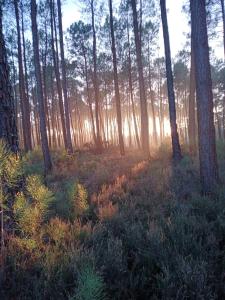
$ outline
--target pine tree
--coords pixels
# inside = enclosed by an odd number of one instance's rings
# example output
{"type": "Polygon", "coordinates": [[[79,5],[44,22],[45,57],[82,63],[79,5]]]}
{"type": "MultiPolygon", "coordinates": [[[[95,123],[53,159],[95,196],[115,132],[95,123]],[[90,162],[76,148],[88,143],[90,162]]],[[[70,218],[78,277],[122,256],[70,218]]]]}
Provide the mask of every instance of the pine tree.
{"type": "Polygon", "coordinates": [[[172,141],[173,157],[174,161],[178,162],[181,158],[181,150],[179,140],[178,132],[177,130],[176,113],[175,96],[174,91],[173,76],[172,72],[170,46],[169,35],[167,18],[166,7],[166,1],[164,0],[160,0],[161,14],[163,30],[164,42],[165,53],[166,63],[167,88],[168,89],[169,111],[170,118],[171,134],[172,141]]]}
{"type": "Polygon", "coordinates": [[[35,75],[37,87],[37,93],[39,104],[39,110],[40,126],[41,138],[42,150],[44,159],[45,173],[49,172],[51,170],[52,166],[48,143],[46,127],[46,119],[44,107],[44,102],[43,91],[41,73],[40,63],[39,46],[39,42],[37,24],[37,7],[36,0],[31,0],[31,13],[32,29],[33,47],[34,55],[35,71],[35,75]]]}
{"type": "Polygon", "coordinates": [[[194,52],[195,68],[196,86],[197,104],[198,126],[199,151],[200,167],[200,174],[203,192],[207,193],[212,191],[214,186],[218,181],[218,169],[216,152],[215,133],[213,110],[213,101],[212,84],[209,57],[208,35],[207,31],[206,14],[206,0],[190,0],[192,36],[194,52]]]}
{"type": "Polygon", "coordinates": [[[18,151],[18,139],[17,134],[16,119],[14,101],[12,95],[11,85],[10,82],[9,69],[7,60],[5,42],[3,34],[2,17],[2,1],[0,1],[0,139],[4,139],[14,153],[18,151]]]}

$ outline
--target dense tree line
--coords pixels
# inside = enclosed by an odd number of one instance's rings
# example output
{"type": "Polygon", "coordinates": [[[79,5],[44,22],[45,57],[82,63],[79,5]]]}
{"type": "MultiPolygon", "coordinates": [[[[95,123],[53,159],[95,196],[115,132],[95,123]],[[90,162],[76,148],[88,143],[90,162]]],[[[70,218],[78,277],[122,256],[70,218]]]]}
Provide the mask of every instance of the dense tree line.
{"type": "Polygon", "coordinates": [[[1,91],[1,113],[10,119],[6,123],[1,117],[0,136],[5,137],[12,144],[17,143],[6,137],[9,124],[12,138],[17,135],[12,115],[16,116],[20,148],[28,151],[41,145],[44,156],[46,173],[50,170],[52,165],[49,149],[64,148],[70,153],[85,146],[94,148],[97,153],[101,153],[105,147],[112,145],[119,148],[122,156],[128,147],[141,148],[146,158],[150,158],[150,153],[160,145],[167,136],[171,136],[173,157],[174,161],[178,163],[182,156],[180,144],[189,144],[190,152],[196,154],[198,141],[202,187],[205,192],[209,192],[218,180],[218,176],[215,140],[225,138],[224,63],[212,55],[209,60],[210,51],[207,40],[215,38],[216,29],[221,23],[224,31],[224,1],[210,1],[200,0],[187,2],[186,16],[190,19],[190,34],[187,38],[188,47],[181,51],[172,61],[166,6],[166,1],[122,0],[118,8],[112,0],[107,3],[94,0],[86,0],[82,2],[82,20],[73,23],[66,31],[63,27],[62,4],[60,0],[30,1],[13,0],[1,2],[1,9],[6,15],[10,10],[10,18],[4,22],[5,39],[1,25],[1,72],[2,86],[8,89],[1,91]],[[165,58],[159,56],[158,47],[159,30],[161,21],[164,36],[165,58]],[[5,113],[5,100],[12,109],[5,113]],[[5,55],[5,42],[8,50],[8,64],[5,55]],[[10,67],[10,81],[8,67],[10,67]]]}

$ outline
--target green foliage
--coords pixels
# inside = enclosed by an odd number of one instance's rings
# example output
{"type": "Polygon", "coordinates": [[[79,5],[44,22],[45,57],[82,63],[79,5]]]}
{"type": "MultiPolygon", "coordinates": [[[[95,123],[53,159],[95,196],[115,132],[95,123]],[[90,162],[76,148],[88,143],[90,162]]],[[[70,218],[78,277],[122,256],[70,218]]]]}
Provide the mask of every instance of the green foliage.
{"type": "Polygon", "coordinates": [[[26,187],[28,195],[32,200],[32,201],[38,208],[42,214],[47,211],[48,208],[54,199],[53,193],[43,184],[40,176],[34,175],[32,176],[28,176],[26,182],[26,187]]]}
{"type": "Polygon", "coordinates": [[[78,276],[77,291],[76,289],[75,295],[70,298],[70,300],[91,300],[89,299],[96,300],[106,300],[105,286],[102,277],[97,273],[96,272],[93,267],[89,266],[85,266],[81,271],[78,276]]]}
{"type": "MultiPolygon", "coordinates": [[[[202,196],[199,192],[199,178],[195,159],[185,156],[179,164],[173,167],[168,158],[162,161],[142,162],[134,165],[130,161],[130,171],[108,182],[87,200],[87,191],[78,181],[87,186],[90,194],[93,185],[99,187],[97,177],[93,178],[92,172],[86,181],[75,176],[69,181],[67,176],[63,181],[51,181],[49,188],[44,186],[40,176],[30,175],[17,193],[13,208],[17,229],[7,243],[7,287],[3,299],[56,299],[69,300],[121,299],[126,300],[137,299],[224,299],[225,225],[225,187],[221,184],[213,196],[202,196]]],[[[100,159],[96,164],[97,173],[101,174],[102,167],[100,159]]],[[[64,169],[59,165],[60,171],[64,169]]],[[[220,150],[222,156],[222,145],[220,150]]]]}
{"type": "Polygon", "coordinates": [[[61,190],[57,191],[55,194],[55,200],[52,205],[52,209],[55,213],[55,215],[64,220],[72,220],[72,208],[71,204],[68,200],[65,190],[65,184],[62,183],[62,185],[61,190]]]}
{"type": "Polygon", "coordinates": [[[69,197],[73,203],[73,212],[75,217],[81,216],[88,208],[87,197],[87,192],[84,187],[80,184],[78,183],[74,183],[76,184],[72,185],[71,189],[68,189],[68,193],[69,197]]]}
{"type": "Polygon", "coordinates": [[[19,187],[21,179],[22,173],[21,164],[20,160],[17,156],[17,155],[11,152],[3,140],[0,140],[0,185],[2,197],[6,200],[8,195],[13,191],[11,190],[15,190],[19,187]]]}
{"type": "Polygon", "coordinates": [[[77,218],[80,217],[87,212],[89,207],[88,205],[87,196],[87,192],[83,185],[77,182],[73,183],[74,182],[63,182],[62,185],[61,190],[56,193],[56,199],[53,205],[57,215],[63,218],[68,220],[73,221],[77,218]]]}
{"type": "Polygon", "coordinates": [[[32,235],[36,234],[43,222],[48,219],[50,211],[49,210],[54,200],[54,195],[47,187],[43,185],[39,176],[32,175],[27,177],[26,182],[25,190],[17,194],[15,200],[13,208],[15,216],[21,232],[32,235]]]}

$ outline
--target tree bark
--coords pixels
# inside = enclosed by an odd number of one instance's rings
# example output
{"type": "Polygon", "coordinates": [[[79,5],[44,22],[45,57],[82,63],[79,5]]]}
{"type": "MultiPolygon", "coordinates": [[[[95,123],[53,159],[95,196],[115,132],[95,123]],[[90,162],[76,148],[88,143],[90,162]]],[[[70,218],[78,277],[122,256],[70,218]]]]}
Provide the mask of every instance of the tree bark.
{"type": "Polygon", "coordinates": [[[170,46],[169,35],[167,18],[166,5],[165,0],[160,0],[161,14],[162,23],[164,40],[165,55],[166,63],[167,88],[168,90],[169,112],[170,117],[171,135],[172,143],[173,157],[174,161],[178,162],[182,157],[177,128],[176,117],[176,111],[175,98],[174,89],[173,78],[171,62],[171,57],[170,46]]]}
{"type": "MultiPolygon", "coordinates": [[[[29,94],[28,79],[27,66],[26,51],[26,47],[24,29],[24,16],[23,5],[21,2],[21,11],[22,33],[23,54],[24,68],[24,73],[25,89],[26,87],[25,91],[27,99],[27,109],[28,119],[29,125],[28,134],[29,136],[29,130],[31,135],[32,129],[31,118],[30,114],[31,108],[29,98],[29,94]]],[[[32,143],[32,139],[30,140],[31,144],[32,145],[28,145],[32,147],[33,147],[32,143]]],[[[31,136],[29,137],[31,138],[31,136]]]]}
{"type": "Polygon", "coordinates": [[[114,79],[115,97],[116,103],[117,121],[118,131],[120,150],[120,154],[123,155],[125,154],[124,145],[124,143],[122,131],[122,123],[121,108],[121,104],[120,95],[118,78],[117,65],[117,59],[115,41],[114,30],[113,17],[112,0],[109,0],[110,21],[111,39],[111,47],[113,59],[113,75],[114,79]]]}
{"type": "Polygon", "coordinates": [[[101,153],[102,151],[102,143],[100,131],[100,125],[99,106],[99,98],[100,100],[99,91],[99,85],[97,71],[97,63],[96,44],[96,35],[95,24],[94,5],[94,0],[91,0],[91,4],[92,24],[93,44],[93,55],[94,73],[93,80],[95,96],[95,109],[96,129],[96,148],[97,152],[101,153]]]}
{"type": "Polygon", "coordinates": [[[47,134],[46,127],[46,120],[44,106],[44,102],[43,91],[41,73],[40,63],[39,48],[39,40],[38,36],[37,19],[37,7],[36,0],[31,0],[31,13],[32,31],[33,45],[34,57],[35,73],[37,88],[37,93],[39,104],[40,129],[41,135],[41,139],[42,149],[44,160],[45,173],[49,172],[52,168],[52,164],[49,150],[47,134]]]}
{"type": "Polygon", "coordinates": [[[11,89],[9,70],[6,53],[5,40],[4,40],[2,24],[2,5],[0,2],[0,139],[4,139],[14,153],[18,151],[18,137],[17,132],[16,121],[14,101],[12,95],[12,87],[11,89]]]}
{"type": "Polygon", "coordinates": [[[206,14],[206,5],[205,0],[190,0],[192,35],[195,59],[195,70],[196,84],[197,104],[198,126],[199,147],[200,173],[202,188],[203,193],[211,193],[218,180],[218,170],[216,150],[214,121],[213,110],[213,101],[212,84],[209,57],[208,35],[207,31],[206,14]]]}
{"type": "Polygon", "coordinates": [[[65,119],[66,132],[67,142],[67,149],[69,153],[72,153],[73,151],[71,136],[70,125],[70,118],[68,106],[68,100],[67,87],[66,68],[65,64],[64,45],[63,33],[62,24],[62,19],[61,4],[61,0],[57,0],[58,12],[59,32],[60,50],[61,58],[62,78],[62,83],[64,99],[65,119]]]}
{"type": "Polygon", "coordinates": [[[153,131],[153,138],[155,146],[157,146],[158,143],[157,138],[157,129],[156,124],[155,109],[154,92],[152,88],[152,78],[151,69],[150,52],[150,46],[148,41],[148,66],[149,64],[148,76],[150,97],[150,101],[152,113],[152,117],[153,131]]]}
{"type": "MultiPolygon", "coordinates": [[[[68,148],[67,141],[67,137],[65,119],[65,114],[63,102],[62,89],[60,77],[59,67],[58,56],[58,48],[55,49],[54,38],[54,26],[56,30],[55,23],[55,19],[54,4],[54,0],[50,0],[50,10],[51,34],[51,42],[53,61],[54,71],[55,73],[57,90],[58,94],[59,106],[61,122],[63,137],[64,144],[66,149],[68,148]]],[[[56,40],[56,44],[57,46],[57,42],[56,40]]]]}
{"type": "Polygon", "coordinates": [[[88,72],[87,61],[86,52],[84,46],[82,46],[83,55],[84,59],[84,67],[85,77],[87,93],[87,100],[89,108],[90,114],[91,123],[92,129],[93,139],[96,146],[96,135],[95,130],[94,117],[93,113],[91,100],[90,97],[90,91],[88,79],[88,72]]]}
{"type": "Polygon", "coordinates": [[[143,72],[142,54],[142,50],[138,22],[137,13],[136,0],[131,0],[131,4],[133,13],[133,23],[135,40],[136,52],[136,57],[138,70],[139,88],[140,96],[141,118],[141,135],[142,149],[146,157],[150,157],[149,144],[149,131],[147,103],[146,93],[145,86],[145,82],[143,72]]]}
{"type": "Polygon", "coordinates": [[[23,135],[24,143],[24,147],[25,151],[28,151],[32,149],[31,138],[31,134],[30,115],[30,111],[28,98],[26,93],[25,82],[23,64],[22,50],[21,39],[20,22],[19,9],[18,5],[19,1],[18,0],[14,0],[14,6],[16,19],[17,35],[18,56],[19,74],[19,88],[21,104],[22,119],[23,135]]]}
{"type": "Polygon", "coordinates": [[[133,91],[132,73],[131,57],[130,42],[130,37],[129,33],[128,22],[127,23],[127,30],[128,48],[128,68],[129,84],[129,88],[131,100],[132,110],[133,121],[134,123],[135,135],[138,148],[139,149],[141,149],[140,141],[139,136],[138,129],[137,120],[135,112],[134,98],[133,91]]]}

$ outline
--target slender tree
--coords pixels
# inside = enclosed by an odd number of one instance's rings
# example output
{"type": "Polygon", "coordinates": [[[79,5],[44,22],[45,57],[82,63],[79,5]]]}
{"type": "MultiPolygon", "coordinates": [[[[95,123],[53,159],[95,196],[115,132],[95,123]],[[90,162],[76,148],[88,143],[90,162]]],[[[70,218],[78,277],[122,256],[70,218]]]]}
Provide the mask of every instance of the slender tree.
{"type": "Polygon", "coordinates": [[[7,60],[5,42],[3,34],[2,19],[2,1],[0,1],[0,139],[4,139],[10,147],[12,151],[17,152],[18,150],[18,140],[16,122],[15,109],[10,81],[9,69],[7,60]]]}
{"type": "Polygon", "coordinates": [[[131,3],[133,15],[133,23],[135,40],[136,52],[136,57],[138,70],[139,90],[140,96],[141,118],[141,137],[142,147],[143,151],[148,158],[150,156],[149,147],[149,131],[147,103],[146,93],[145,86],[145,82],[143,73],[142,52],[140,33],[139,29],[137,11],[136,0],[131,0],[131,3]]]}
{"type": "Polygon", "coordinates": [[[168,89],[169,111],[170,118],[171,134],[172,142],[173,158],[175,161],[179,161],[182,157],[181,152],[178,133],[177,129],[176,112],[175,96],[174,92],[173,75],[172,73],[171,58],[170,44],[168,26],[167,18],[166,5],[166,1],[164,0],[160,0],[161,14],[162,23],[164,40],[165,55],[166,63],[167,88],[168,89]]]}
{"type": "Polygon", "coordinates": [[[115,42],[114,27],[113,21],[113,17],[112,0],[109,0],[110,21],[111,39],[111,45],[113,60],[113,75],[114,79],[115,97],[116,102],[117,120],[118,131],[120,150],[120,154],[123,155],[125,154],[124,145],[124,143],[122,131],[122,125],[121,108],[121,104],[120,95],[118,78],[117,65],[117,58],[115,42]]]}
{"type": "Polygon", "coordinates": [[[131,101],[132,111],[133,120],[134,124],[135,135],[138,148],[139,149],[141,149],[140,141],[139,137],[138,128],[137,120],[135,112],[134,94],[133,91],[132,73],[131,55],[130,45],[129,30],[128,26],[127,24],[128,42],[128,74],[129,80],[128,78],[129,84],[129,89],[131,101]]]}
{"type": "Polygon", "coordinates": [[[28,151],[32,149],[31,138],[30,112],[29,103],[29,101],[26,92],[24,73],[23,62],[22,48],[21,39],[20,18],[19,9],[19,0],[14,0],[14,6],[16,19],[17,35],[18,56],[19,74],[19,88],[21,104],[22,118],[23,135],[24,143],[24,147],[25,151],[28,151]]]}
{"type": "Polygon", "coordinates": [[[66,69],[64,53],[64,41],[63,36],[62,19],[61,4],[61,0],[57,0],[58,12],[59,32],[60,50],[61,58],[62,78],[62,84],[64,99],[65,119],[66,130],[67,146],[67,150],[71,153],[73,152],[71,136],[70,125],[70,119],[68,102],[67,87],[66,69]]]}
{"type": "Polygon", "coordinates": [[[99,153],[102,152],[102,141],[100,133],[100,124],[99,105],[100,98],[99,93],[99,85],[97,67],[97,58],[96,39],[95,19],[94,4],[94,0],[91,0],[91,22],[92,26],[93,44],[93,79],[95,98],[95,107],[96,135],[96,146],[97,150],[99,153]]]}
{"type": "Polygon", "coordinates": [[[56,85],[58,94],[59,106],[60,116],[62,128],[62,132],[64,144],[66,149],[68,149],[67,140],[66,124],[65,119],[65,114],[63,101],[62,88],[60,76],[59,65],[58,52],[56,30],[55,11],[54,0],[50,0],[50,13],[51,33],[51,44],[52,52],[53,64],[55,73],[56,81],[56,85]],[[54,37],[56,40],[56,48],[55,46],[55,42],[54,37]]]}
{"type": "Polygon", "coordinates": [[[191,22],[193,45],[194,50],[195,68],[196,86],[197,104],[198,126],[199,153],[200,165],[200,174],[203,192],[207,193],[212,191],[214,186],[218,181],[218,171],[215,138],[215,132],[213,110],[213,103],[212,84],[209,57],[208,35],[207,31],[206,14],[206,0],[190,0],[191,16],[191,22]]]}
{"type": "Polygon", "coordinates": [[[44,105],[44,100],[42,83],[41,72],[40,64],[39,45],[38,31],[37,24],[37,7],[36,0],[31,0],[31,13],[32,29],[33,47],[34,57],[35,71],[35,75],[37,87],[37,95],[39,103],[39,113],[40,123],[41,141],[44,160],[45,172],[46,173],[50,171],[52,167],[52,164],[49,150],[47,134],[46,127],[46,119],[44,105]]]}

